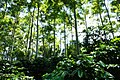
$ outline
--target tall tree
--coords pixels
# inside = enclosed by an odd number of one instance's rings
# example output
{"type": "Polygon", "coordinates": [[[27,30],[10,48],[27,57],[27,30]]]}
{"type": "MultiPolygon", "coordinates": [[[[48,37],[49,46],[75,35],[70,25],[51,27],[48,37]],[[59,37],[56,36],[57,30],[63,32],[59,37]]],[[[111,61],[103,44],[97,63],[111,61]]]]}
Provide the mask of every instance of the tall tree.
{"type": "MultiPolygon", "coordinates": [[[[66,14],[64,12],[63,16],[64,14],[64,19],[63,17],[64,21],[63,19],[64,23],[64,44],[65,50],[65,54],[67,57],[66,49],[67,51],[66,46],[66,14]]],[[[65,12],[65,10],[63,11],[65,12]]]]}
{"type": "Polygon", "coordinates": [[[34,23],[33,25],[34,21],[34,16],[35,6],[34,9],[31,16],[32,16],[31,24],[30,35],[30,39],[29,44],[27,57],[29,58],[29,56],[31,52],[31,48],[32,38],[33,29],[34,23]]]}
{"type": "Polygon", "coordinates": [[[36,54],[35,58],[37,58],[38,52],[38,43],[39,35],[39,31],[38,27],[39,27],[38,23],[39,19],[39,4],[40,6],[39,2],[37,3],[38,7],[38,11],[37,15],[38,13],[37,18],[37,29],[36,33],[37,31],[36,43],[36,54]]]}
{"type": "Polygon", "coordinates": [[[75,28],[76,40],[76,49],[78,55],[79,53],[79,48],[78,37],[77,24],[76,11],[76,2],[75,0],[73,8],[74,10],[74,14],[75,24],[75,28]]]}
{"type": "Polygon", "coordinates": [[[109,11],[106,5],[105,0],[103,0],[104,5],[107,12],[107,14],[109,21],[111,28],[110,30],[112,34],[112,35],[114,39],[114,33],[112,23],[110,17],[109,11]]]}
{"type": "MultiPolygon", "coordinates": [[[[99,12],[100,22],[101,22],[103,29],[105,25],[104,25],[102,17],[101,12],[102,11],[100,7],[100,1],[98,0],[97,1],[99,12]]],[[[106,31],[104,29],[104,36],[105,40],[107,40],[106,31]]]]}

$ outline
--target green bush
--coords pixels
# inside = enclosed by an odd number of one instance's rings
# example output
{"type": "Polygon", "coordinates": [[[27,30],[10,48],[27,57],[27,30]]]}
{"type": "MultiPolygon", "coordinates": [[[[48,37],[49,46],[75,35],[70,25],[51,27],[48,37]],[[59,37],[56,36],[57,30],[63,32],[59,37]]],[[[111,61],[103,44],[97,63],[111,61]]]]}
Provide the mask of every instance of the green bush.
{"type": "Polygon", "coordinates": [[[11,63],[10,61],[5,60],[1,60],[0,63],[0,80],[29,80],[27,79],[32,80],[33,80],[33,77],[26,76],[24,72],[22,71],[26,68],[22,67],[15,66],[16,62],[16,61],[11,63]]]}
{"type": "Polygon", "coordinates": [[[80,55],[75,58],[69,57],[70,58],[65,58],[57,64],[56,69],[51,73],[47,73],[43,75],[43,80],[82,80],[82,79],[84,80],[88,79],[90,80],[94,79],[92,80],[96,79],[94,80],[105,79],[111,79],[109,78],[113,79],[113,76],[111,74],[104,70],[104,68],[107,66],[101,61],[95,62],[95,61],[92,56],[82,55],[84,54],[80,55]]]}

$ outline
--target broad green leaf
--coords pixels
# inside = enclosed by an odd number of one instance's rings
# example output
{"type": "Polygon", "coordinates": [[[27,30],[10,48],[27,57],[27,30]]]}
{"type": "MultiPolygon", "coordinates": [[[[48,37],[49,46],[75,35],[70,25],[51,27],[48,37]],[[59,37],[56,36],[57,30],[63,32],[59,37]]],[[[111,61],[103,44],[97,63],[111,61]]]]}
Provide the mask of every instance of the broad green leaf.
{"type": "Polygon", "coordinates": [[[67,71],[63,71],[63,73],[61,75],[61,79],[63,80],[64,78],[68,73],[67,71]]]}
{"type": "Polygon", "coordinates": [[[83,76],[83,71],[82,70],[78,70],[78,75],[81,79],[83,76]]]}
{"type": "Polygon", "coordinates": [[[99,61],[98,64],[103,67],[107,66],[101,61],[99,61]]]}

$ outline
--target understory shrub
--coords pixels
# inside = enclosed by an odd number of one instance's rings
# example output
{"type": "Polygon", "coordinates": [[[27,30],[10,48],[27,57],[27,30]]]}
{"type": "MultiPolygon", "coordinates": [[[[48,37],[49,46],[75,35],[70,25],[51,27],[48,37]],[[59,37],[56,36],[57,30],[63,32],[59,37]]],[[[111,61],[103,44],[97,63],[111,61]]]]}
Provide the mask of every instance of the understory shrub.
{"type": "Polygon", "coordinates": [[[56,69],[51,73],[47,73],[43,75],[43,80],[93,80],[108,79],[112,79],[114,78],[109,72],[105,71],[106,65],[101,61],[95,62],[95,61],[92,56],[84,55],[82,54],[80,55],[75,58],[69,57],[70,58],[65,58],[57,64],[56,69]]]}
{"type": "Polygon", "coordinates": [[[32,75],[30,78],[30,76],[26,76],[24,72],[23,72],[25,68],[24,67],[20,67],[16,66],[15,67],[16,61],[11,63],[10,61],[6,60],[1,60],[0,63],[0,80],[29,80],[27,79],[32,80],[33,80],[33,79],[32,75]]]}

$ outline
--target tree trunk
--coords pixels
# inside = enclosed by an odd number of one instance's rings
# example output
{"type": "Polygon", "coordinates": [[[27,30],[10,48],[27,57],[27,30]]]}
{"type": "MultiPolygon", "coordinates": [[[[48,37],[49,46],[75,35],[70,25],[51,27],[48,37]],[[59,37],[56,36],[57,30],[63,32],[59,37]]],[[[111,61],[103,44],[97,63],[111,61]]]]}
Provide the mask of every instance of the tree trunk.
{"type": "Polygon", "coordinates": [[[31,49],[32,37],[32,31],[34,19],[34,12],[35,8],[34,7],[32,18],[32,22],[31,29],[29,30],[31,30],[30,34],[30,38],[28,51],[27,57],[29,60],[29,56],[31,52],[30,48],[31,49]]]}
{"type": "Polygon", "coordinates": [[[86,18],[86,14],[83,16],[85,17],[85,21],[86,31],[86,47],[88,47],[88,40],[89,36],[88,35],[88,30],[86,18]]]}
{"type": "Polygon", "coordinates": [[[111,28],[111,30],[110,30],[112,34],[112,35],[114,39],[114,33],[111,20],[110,21],[110,17],[108,9],[105,3],[105,0],[104,1],[104,5],[107,12],[107,14],[109,21],[111,28]]]}
{"type": "Polygon", "coordinates": [[[54,19],[54,55],[56,55],[55,50],[55,46],[56,48],[55,43],[55,17],[54,19]]]}
{"type": "Polygon", "coordinates": [[[42,47],[43,51],[43,56],[45,56],[45,50],[44,47],[45,49],[44,44],[44,31],[43,33],[44,29],[43,28],[45,27],[42,27],[42,33],[43,37],[42,37],[43,49],[42,47]]]}
{"type": "Polygon", "coordinates": [[[76,40],[76,48],[77,54],[79,54],[79,50],[78,37],[77,29],[77,25],[76,12],[76,3],[74,3],[74,12],[75,24],[75,28],[76,40]]]}
{"type": "Polygon", "coordinates": [[[39,14],[39,1],[38,3],[38,9],[37,22],[37,31],[36,44],[36,54],[35,58],[37,58],[38,52],[38,43],[39,31],[38,27],[39,25],[38,26],[39,14]]]}
{"type": "Polygon", "coordinates": [[[61,54],[61,30],[60,32],[60,47],[59,48],[61,54]]]}
{"type": "MultiPolygon", "coordinates": [[[[102,26],[104,29],[103,19],[102,18],[101,11],[100,7],[99,0],[97,0],[97,2],[99,10],[99,15],[102,26]]],[[[107,39],[105,29],[104,31],[104,35],[105,41],[107,39]]]]}
{"type": "MultiPolygon", "coordinates": [[[[65,14],[64,17],[64,42],[65,52],[65,56],[67,56],[66,49],[66,32],[65,28],[66,30],[65,23],[65,14]]],[[[65,10],[64,9],[64,11],[65,11],[65,10]]]]}
{"type": "Polygon", "coordinates": [[[54,8],[54,32],[53,30],[54,38],[54,57],[56,55],[55,50],[56,46],[55,45],[55,14],[56,16],[55,11],[55,5],[54,8]]]}
{"type": "MultiPolygon", "coordinates": [[[[27,38],[27,45],[26,52],[28,52],[28,51],[29,45],[28,47],[29,42],[30,30],[30,23],[29,21],[29,26],[27,38]]],[[[30,20],[31,22],[31,19],[30,20]]]]}

